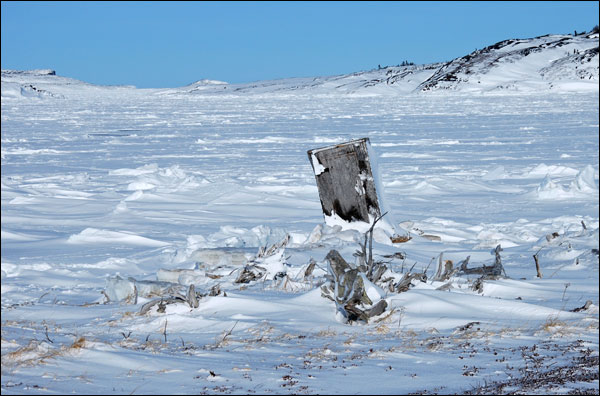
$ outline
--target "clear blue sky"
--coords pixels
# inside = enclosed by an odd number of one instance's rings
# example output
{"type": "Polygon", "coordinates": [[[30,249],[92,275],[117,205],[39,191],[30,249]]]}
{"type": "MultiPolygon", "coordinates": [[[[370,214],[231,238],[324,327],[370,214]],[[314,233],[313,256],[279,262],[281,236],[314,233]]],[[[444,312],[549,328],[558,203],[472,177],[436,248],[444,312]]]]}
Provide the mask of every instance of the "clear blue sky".
{"type": "Polygon", "coordinates": [[[571,34],[575,31],[588,31],[598,24],[599,1],[468,2],[175,2],[35,2],[1,1],[1,69],[55,69],[57,74],[103,85],[128,84],[140,87],[177,87],[205,78],[237,83],[279,78],[336,75],[398,64],[405,60],[419,64],[447,61],[505,39],[534,37],[546,34],[571,34]]]}

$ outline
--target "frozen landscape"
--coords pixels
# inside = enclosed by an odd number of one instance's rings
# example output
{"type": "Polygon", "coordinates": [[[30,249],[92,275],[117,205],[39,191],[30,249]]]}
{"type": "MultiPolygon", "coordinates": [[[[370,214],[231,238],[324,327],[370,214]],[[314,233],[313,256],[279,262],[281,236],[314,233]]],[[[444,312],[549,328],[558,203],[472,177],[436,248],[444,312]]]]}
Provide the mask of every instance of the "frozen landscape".
{"type": "Polygon", "coordinates": [[[598,33],[503,41],[443,64],[387,66],[350,75],[289,79],[242,84],[202,80],[184,87],[165,89],[139,89],[129,86],[99,86],[57,75],[52,70],[2,71],[1,188],[2,394],[385,394],[514,393],[537,394],[598,393],[599,286],[599,112],[598,33]],[[385,301],[385,312],[362,320],[349,320],[331,299],[332,249],[352,266],[359,265],[364,232],[325,224],[313,169],[306,151],[368,136],[380,186],[379,197],[389,210],[383,220],[409,241],[394,244],[381,227],[374,232],[373,259],[386,269],[374,282],[361,278],[372,302],[385,301]],[[489,277],[469,270],[491,268],[501,259],[502,274],[489,277]]]}

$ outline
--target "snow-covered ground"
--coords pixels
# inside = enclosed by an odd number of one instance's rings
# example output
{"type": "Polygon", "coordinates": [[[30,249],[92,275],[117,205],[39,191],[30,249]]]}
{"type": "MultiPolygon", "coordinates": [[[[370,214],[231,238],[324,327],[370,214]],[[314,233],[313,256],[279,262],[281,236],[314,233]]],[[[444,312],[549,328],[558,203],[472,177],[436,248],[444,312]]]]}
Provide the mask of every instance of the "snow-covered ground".
{"type": "Polygon", "coordinates": [[[322,87],[294,90],[295,80],[277,82],[290,90],[246,89],[235,94],[214,91],[221,83],[207,80],[194,85],[212,88],[159,90],[95,86],[46,73],[2,73],[1,197],[2,225],[2,394],[88,393],[106,394],[324,393],[353,394],[464,393],[498,382],[480,392],[566,393],[575,388],[598,394],[598,166],[598,89],[594,89],[512,90],[380,94],[382,87],[342,93],[322,87]],[[320,296],[330,249],[336,249],[351,264],[364,235],[325,226],[307,150],[368,136],[379,164],[380,194],[392,211],[385,217],[412,240],[401,244],[374,243],[375,259],[388,262],[390,277],[410,272],[426,272],[426,282],[414,280],[408,292],[383,291],[389,309],[366,324],[339,322],[334,302],[320,296]],[[456,274],[445,282],[431,280],[441,259],[458,263],[470,256],[469,268],[493,265],[498,244],[507,278],[483,281],[477,290],[477,275],[456,274]],[[184,302],[142,308],[159,295],[184,294],[191,283],[202,296],[196,308],[184,302]],[[262,278],[246,283],[235,282],[252,259],[267,269],[262,278]],[[256,257],[260,248],[280,242],[288,235],[288,244],[271,257],[256,257]],[[533,255],[537,253],[542,277],[538,279],[533,255]],[[303,276],[312,261],[316,262],[312,275],[303,276]],[[591,299],[589,308],[572,313],[591,299]]]}

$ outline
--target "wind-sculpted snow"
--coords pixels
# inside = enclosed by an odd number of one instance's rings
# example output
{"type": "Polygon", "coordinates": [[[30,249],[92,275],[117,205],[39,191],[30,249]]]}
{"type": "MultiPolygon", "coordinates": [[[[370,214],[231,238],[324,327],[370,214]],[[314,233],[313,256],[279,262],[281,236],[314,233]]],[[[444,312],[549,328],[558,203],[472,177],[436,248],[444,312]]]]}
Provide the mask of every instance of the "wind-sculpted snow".
{"type": "Polygon", "coordinates": [[[214,94],[213,89],[233,86],[204,80],[205,93],[182,90],[141,90],[130,87],[99,87],[44,73],[3,73],[1,157],[2,393],[168,394],[179,393],[322,393],[351,394],[464,393],[483,385],[510,383],[511,389],[531,393],[597,392],[598,320],[598,90],[560,90],[469,93],[446,90],[433,94],[406,95],[358,94],[341,94],[336,86],[282,92],[263,87],[262,93],[214,94]],[[399,233],[411,236],[406,243],[373,243],[373,256],[388,267],[376,286],[363,279],[367,295],[386,302],[387,310],[365,323],[337,321],[335,303],[322,296],[321,286],[330,284],[328,253],[334,249],[353,266],[365,236],[358,231],[325,225],[308,150],[368,136],[379,164],[380,188],[399,233]],[[493,266],[498,244],[505,275],[492,279],[458,272],[443,280],[435,279],[436,268],[447,261],[473,269],[493,266]],[[55,96],[5,95],[5,84],[32,85],[55,96]],[[402,293],[393,288],[408,273],[425,273],[426,280],[414,278],[402,293]],[[551,374],[561,368],[560,382],[551,374]],[[543,276],[539,279],[533,255],[543,276]]]}

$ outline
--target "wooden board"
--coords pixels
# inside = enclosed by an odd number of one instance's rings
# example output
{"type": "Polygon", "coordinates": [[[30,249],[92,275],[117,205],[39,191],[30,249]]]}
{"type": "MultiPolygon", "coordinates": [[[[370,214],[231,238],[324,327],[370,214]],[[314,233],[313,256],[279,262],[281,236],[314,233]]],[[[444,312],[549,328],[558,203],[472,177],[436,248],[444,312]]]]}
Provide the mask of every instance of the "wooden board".
{"type": "Polygon", "coordinates": [[[364,138],[332,146],[308,150],[308,156],[314,171],[324,216],[331,216],[335,214],[347,222],[360,221],[371,223],[370,214],[372,218],[381,215],[369,157],[369,138],[364,138]]]}

